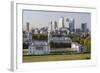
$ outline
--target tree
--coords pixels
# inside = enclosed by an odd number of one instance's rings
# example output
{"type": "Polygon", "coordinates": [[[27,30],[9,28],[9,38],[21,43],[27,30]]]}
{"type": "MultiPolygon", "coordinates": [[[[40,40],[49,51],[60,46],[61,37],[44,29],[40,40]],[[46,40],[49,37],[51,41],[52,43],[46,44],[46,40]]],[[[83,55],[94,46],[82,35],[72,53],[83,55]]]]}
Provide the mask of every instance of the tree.
{"type": "Polygon", "coordinates": [[[87,52],[91,52],[91,40],[90,36],[89,36],[85,38],[84,43],[87,49],[87,52]]]}

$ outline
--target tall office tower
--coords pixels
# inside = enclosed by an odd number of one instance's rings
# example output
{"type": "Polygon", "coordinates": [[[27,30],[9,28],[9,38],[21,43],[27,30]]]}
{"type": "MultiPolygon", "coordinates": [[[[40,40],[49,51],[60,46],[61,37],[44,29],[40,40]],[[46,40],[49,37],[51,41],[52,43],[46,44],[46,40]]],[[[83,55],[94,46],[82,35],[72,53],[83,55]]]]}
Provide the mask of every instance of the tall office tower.
{"type": "Polygon", "coordinates": [[[53,24],[51,20],[50,25],[50,30],[53,31],[53,24]]]}
{"type": "Polygon", "coordinates": [[[69,18],[66,18],[66,22],[65,27],[69,28],[69,20],[70,22],[69,18]]]}
{"type": "Polygon", "coordinates": [[[75,26],[75,20],[74,19],[70,19],[69,26],[69,28],[70,32],[74,32],[75,26]]]}
{"type": "Polygon", "coordinates": [[[26,29],[29,33],[29,22],[27,22],[26,25],[26,29]]]}
{"type": "Polygon", "coordinates": [[[27,43],[28,45],[30,41],[30,37],[29,26],[29,22],[27,22],[26,25],[27,37],[27,43]]]}
{"type": "Polygon", "coordinates": [[[81,23],[81,26],[82,32],[86,32],[87,30],[87,23],[81,23]]]}
{"type": "Polygon", "coordinates": [[[57,21],[54,21],[54,29],[57,30],[58,28],[57,21]]]}
{"type": "Polygon", "coordinates": [[[62,15],[59,19],[59,21],[58,28],[65,27],[64,24],[64,17],[62,15]]]}

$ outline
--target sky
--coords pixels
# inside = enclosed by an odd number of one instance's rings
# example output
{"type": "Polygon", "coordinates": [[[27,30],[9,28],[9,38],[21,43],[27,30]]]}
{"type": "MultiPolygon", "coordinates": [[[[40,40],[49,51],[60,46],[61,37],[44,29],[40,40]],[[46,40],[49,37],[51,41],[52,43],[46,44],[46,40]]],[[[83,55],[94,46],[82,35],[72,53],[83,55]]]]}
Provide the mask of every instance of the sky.
{"type": "Polygon", "coordinates": [[[27,10],[23,10],[23,17],[22,15],[23,19],[22,18],[23,22],[23,28],[25,31],[26,27],[26,23],[29,22],[30,24],[30,30],[31,28],[35,28],[48,27],[50,25],[50,21],[57,21],[58,24],[59,22],[59,20],[62,15],[64,18],[64,19],[69,18],[70,19],[74,19],[75,21],[75,28],[81,28],[81,23],[87,23],[87,27],[90,31],[91,29],[91,14],[90,13],[86,13],[80,12],[82,13],[78,12],[66,12],[56,11],[58,12],[54,11],[56,12],[52,11],[41,11],[27,10]]]}

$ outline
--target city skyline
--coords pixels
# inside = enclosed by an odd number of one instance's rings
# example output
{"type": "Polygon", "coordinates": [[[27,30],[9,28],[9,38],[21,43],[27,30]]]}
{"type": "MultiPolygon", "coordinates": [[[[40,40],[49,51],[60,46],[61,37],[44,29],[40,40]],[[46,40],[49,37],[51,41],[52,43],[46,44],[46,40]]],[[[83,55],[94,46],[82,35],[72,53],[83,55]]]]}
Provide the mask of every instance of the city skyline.
{"type": "Polygon", "coordinates": [[[81,28],[81,24],[83,23],[87,23],[87,27],[90,31],[91,29],[91,14],[89,13],[83,13],[69,12],[59,12],[45,11],[36,11],[24,10],[23,13],[23,28],[25,31],[26,27],[26,23],[29,22],[30,24],[30,28],[35,28],[48,27],[50,25],[51,21],[54,21],[52,22],[57,21],[57,24],[59,24],[59,19],[62,17],[64,17],[64,24],[67,25],[66,21],[67,17],[69,19],[74,19],[75,21],[75,25],[74,23],[76,29],[77,28],[81,28]]]}
{"type": "Polygon", "coordinates": [[[24,10],[23,13],[23,27],[22,31],[23,35],[22,34],[23,40],[23,62],[27,62],[44,61],[51,61],[74,60],[84,60],[91,59],[91,29],[90,31],[91,25],[91,14],[89,13],[84,13],[66,12],[59,12],[41,11],[34,11],[24,10]]]}

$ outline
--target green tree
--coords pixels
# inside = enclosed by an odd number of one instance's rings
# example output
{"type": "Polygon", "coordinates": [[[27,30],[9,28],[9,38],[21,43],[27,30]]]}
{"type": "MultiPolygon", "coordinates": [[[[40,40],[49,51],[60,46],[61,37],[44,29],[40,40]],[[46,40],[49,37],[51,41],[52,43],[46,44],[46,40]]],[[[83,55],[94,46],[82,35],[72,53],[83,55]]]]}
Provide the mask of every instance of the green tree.
{"type": "Polygon", "coordinates": [[[91,40],[90,36],[87,36],[84,41],[84,43],[87,49],[87,52],[91,52],[91,40]]]}

